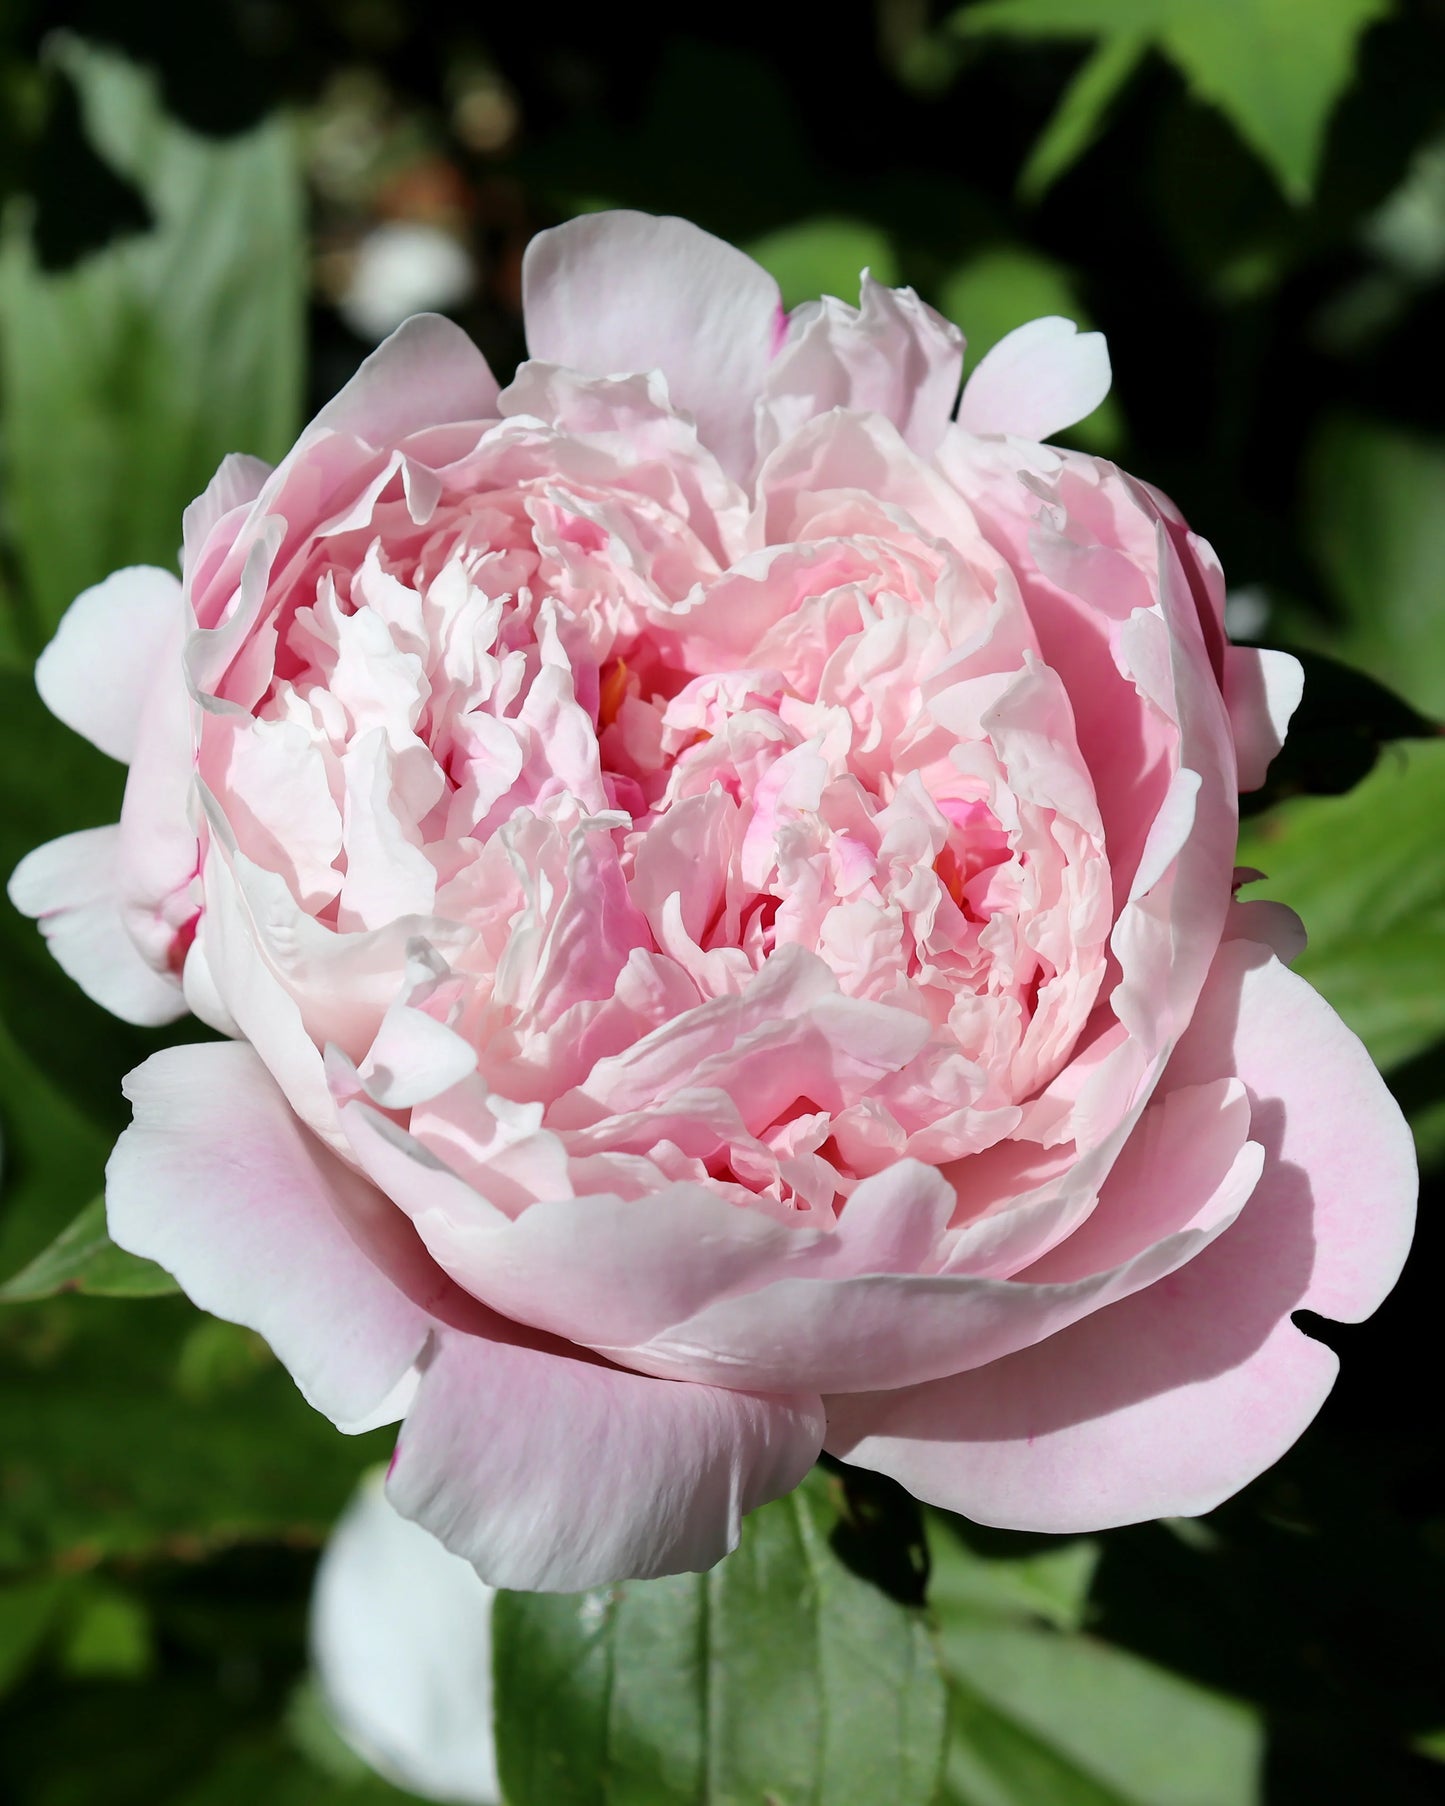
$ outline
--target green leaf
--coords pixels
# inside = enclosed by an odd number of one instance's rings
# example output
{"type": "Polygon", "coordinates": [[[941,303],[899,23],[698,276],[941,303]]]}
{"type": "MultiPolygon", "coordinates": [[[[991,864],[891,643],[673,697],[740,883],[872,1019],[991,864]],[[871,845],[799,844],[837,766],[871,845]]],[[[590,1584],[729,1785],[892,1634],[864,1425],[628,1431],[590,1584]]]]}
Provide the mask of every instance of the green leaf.
{"type": "Polygon", "coordinates": [[[1352,78],[1356,43],[1366,27],[1385,14],[1389,0],[990,0],[954,14],[954,28],[970,35],[992,32],[1027,38],[1079,36],[1115,40],[1125,33],[1151,42],[1173,61],[1200,98],[1218,107],[1274,174],[1288,198],[1300,204],[1310,199],[1320,164],[1326,124],[1336,102],[1352,78]]]}
{"type": "Polygon", "coordinates": [[[154,215],[153,229],[111,245],[68,270],[50,274],[39,267],[25,221],[9,218],[0,255],[0,377],[5,391],[8,525],[30,594],[32,655],[76,594],[117,567],[140,562],[174,564],[183,510],[229,450],[279,457],[294,436],[299,405],[304,303],[301,188],[292,134],[285,122],[271,122],[231,141],[211,142],[165,118],[152,77],[114,53],[59,36],[51,52],[78,91],[87,137],[109,167],[136,185],[154,215]]]}
{"type": "MultiPolygon", "coordinates": [[[[997,245],[986,248],[946,275],[931,298],[938,309],[962,328],[967,338],[967,369],[970,373],[984,355],[1009,332],[1031,320],[1045,315],[1062,315],[1087,328],[1090,321],[1065,267],[1034,250],[1018,245],[997,245]]],[[[1066,437],[1102,454],[1116,448],[1122,436],[1122,421],[1112,395],[1092,415],[1069,430],[1066,437]]]]}
{"type": "Polygon", "coordinates": [[[149,1297],[174,1293],[179,1289],[171,1276],[154,1263],[119,1249],[108,1237],[104,1196],[96,1197],[44,1251],[0,1287],[0,1303],[28,1302],[68,1291],[115,1297],[149,1297]]]}
{"type": "Polygon", "coordinates": [[[894,287],[899,281],[897,261],[888,235],[875,225],[841,216],[809,219],[752,241],[745,249],[778,282],[786,309],[828,294],[856,305],[861,271],[867,267],[878,282],[894,287]]]}
{"type": "Polygon", "coordinates": [[[1034,145],[1017,181],[1020,198],[1035,204],[1090,147],[1101,133],[1110,107],[1141,62],[1148,43],[1141,33],[1126,31],[1102,39],[1098,48],[1089,56],[1067,88],[1048,124],[1034,145]]]}
{"type": "Polygon", "coordinates": [[[1441,830],[1445,777],[1445,742],[1411,742],[1387,753],[1373,773],[1351,793],[1335,798],[1298,798],[1248,822],[1241,833],[1238,860],[1267,874],[1267,882],[1247,887],[1246,897],[1264,896],[1286,903],[1300,914],[1311,941],[1295,968],[1327,997],[1385,1071],[1420,1053],[1445,1034],[1445,993],[1440,984],[1440,951],[1445,942],[1445,837],[1441,830]]]}
{"type": "Polygon", "coordinates": [[[1037,1618],[1059,1630],[1077,1631],[1084,1622],[1089,1592],[1102,1550],[1097,1538],[1029,1538],[991,1532],[970,1524],[965,1531],[937,1513],[929,1513],[929,1546],[933,1556],[928,1599],[937,1613],[999,1616],[1006,1619],[1037,1618]]]}
{"type": "Polygon", "coordinates": [[[954,1529],[937,1517],[931,1520],[934,1567],[930,1591],[950,1686],[950,1738],[943,1798],[951,1806],[1255,1806],[1264,1741],[1258,1717],[1248,1707],[1076,1630],[1098,1544],[1080,1541],[1054,1550],[1040,1537],[1034,1554],[988,1555],[988,1533],[954,1529]],[[1017,1582],[1040,1565],[1053,1577],[1037,1605],[1017,1582]],[[1056,1610],[1064,1575],[1067,1615],[1056,1610]]]}
{"type": "Polygon", "coordinates": [[[1445,717],[1445,445],[1356,417],[1338,416],[1326,422],[1311,448],[1305,471],[1305,530],[1344,616],[1336,630],[1319,636],[1327,649],[1393,687],[1427,713],[1445,717]]]}
{"type": "Polygon", "coordinates": [[[928,1806],[935,1798],[943,1746],[945,1698],[931,1633],[921,1609],[900,1604],[839,1558],[838,1531],[847,1524],[844,1483],[817,1471],[796,1493],[751,1515],[737,1551],[708,1574],[631,1583],[574,1596],[500,1594],[494,1622],[498,1756],[508,1806],[677,1806],[704,1799],[712,1806],[878,1806],[928,1806]]]}

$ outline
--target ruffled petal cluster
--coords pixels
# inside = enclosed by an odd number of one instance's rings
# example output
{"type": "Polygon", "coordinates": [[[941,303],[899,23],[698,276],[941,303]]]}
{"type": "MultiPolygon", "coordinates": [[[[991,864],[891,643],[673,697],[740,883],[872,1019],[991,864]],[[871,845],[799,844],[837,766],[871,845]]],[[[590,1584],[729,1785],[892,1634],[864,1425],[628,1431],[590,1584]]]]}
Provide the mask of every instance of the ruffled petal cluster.
{"type": "Polygon", "coordinates": [[[423,316],[387,340],[276,469],[231,458],[186,517],[183,579],[129,570],[78,600],[39,669],[52,708],[132,768],[121,822],[34,853],[11,886],[81,984],[133,1021],[193,1011],[232,1040],[157,1055],[127,1081],[136,1116],[109,1168],[111,1233],[170,1268],[199,1304],[262,1330],[313,1402],[346,1427],[404,1415],[389,1496],[497,1585],[566,1588],[708,1565],[736,1541],[740,1514],[796,1484],[823,1446],[988,1522],[1067,1530],[1206,1509],[1288,1446],[1328,1389],[1335,1359],[1290,1322],[1300,1305],[1354,1319],[1388,1291],[1406,1251],[1415,1186],[1408,1134],[1357,1041],[1287,966],[1293,919],[1232,900],[1238,789],[1259,783],[1300,692],[1295,661],[1226,643],[1218,562],[1165,499],[1108,463],[1041,443],[1095,407],[1109,384],[1103,341],[1057,319],[1024,325],[981,361],[958,400],[962,336],[903,289],[782,312],[772,281],[745,257],[680,221],[596,214],[535,240],[525,273],[530,358],[505,390],[456,328],[423,316]]]}

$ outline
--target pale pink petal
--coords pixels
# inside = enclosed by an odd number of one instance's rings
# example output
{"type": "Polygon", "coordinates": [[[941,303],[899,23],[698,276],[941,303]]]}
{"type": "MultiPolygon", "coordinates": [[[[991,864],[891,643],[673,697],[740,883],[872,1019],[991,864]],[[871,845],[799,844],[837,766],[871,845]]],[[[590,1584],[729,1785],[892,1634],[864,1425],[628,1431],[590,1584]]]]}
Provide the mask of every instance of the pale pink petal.
{"type": "Polygon", "coordinates": [[[409,948],[418,937],[433,936],[442,956],[469,939],[468,931],[414,917],[400,919],[373,933],[338,934],[301,911],[283,880],[255,865],[226,843],[227,824],[214,799],[202,791],[211,833],[204,874],[207,907],[203,930],[210,981],[228,1007],[241,1033],[253,1044],[293,1106],[313,1130],[339,1149],[345,1146],[325,1076],[321,1049],[333,1044],[356,1062],[364,1058],[405,982],[409,948]]]}
{"type": "Polygon", "coordinates": [[[754,461],[753,412],[773,355],[781,302],[775,281],[747,256],[685,221],[623,211],[579,217],[531,239],[524,262],[524,308],[531,357],[600,376],[663,371],[673,403],[695,416],[701,437],[732,475],[745,479],[754,461]]]}
{"type": "Polygon", "coordinates": [[[243,1045],[219,1043],[165,1049],[131,1073],[124,1084],[135,1115],[108,1163],[106,1196],[110,1233],[119,1246],[161,1264],[200,1307],[262,1333],[311,1403],[343,1427],[361,1420],[389,1394],[417,1359],[436,1321],[365,1254],[341,1216],[374,1217],[379,1202],[369,1186],[305,1131],[253,1051],[243,1045]]]}
{"type": "Polygon", "coordinates": [[[261,493],[273,468],[261,460],[244,454],[232,453],[223,459],[206,490],[187,507],[183,516],[183,567],[192,571],[210,533],[228,514],[250,505],[261,493]]]}
{"type": "Polygon", "coordinates": [[[1001,434],[1042,442],[1091,414],[1110,391],[1111,369],[1107,346],[1102,333],[1080,333],[1073,321],[1048,315],[1012,330],[983,357],[965,384],[958,414],[958,424],[971,434],[1001,434]]]}
{"type": "Polygon", "coordinates": [[[179,629],[182,605],[180,583],[173,574],[154,567],[134,566],[116,572],[75,599],[36,665],[36,688],[53,714],[108,755],[125,763],[132,759],[148,695],[179,629]]]}
{"type": "Polygon", "coordinates": [[[1287,905],[1272,900],[1235,898],[1227,919],[1224,939],[1253,941],[1270,947],[1284,964],[1291,966],[1308,945],[1308,935],[1298,914],[1287,905]]]}
{"type": "MultiPolygon", "coordinates": [[[[448,423],[484,420],[494,415],[498,386],[483,356],[462,329],[438,314],[419,314],[404,322],[366,358],[354,376],[315,418],[297,446],[300,451],[322,430],[355,437],[377,447],[393,446],[407,435],[448,423]]],[[[294,452],[281,469],[285,471],[297,457],[294,452]]]]}
{"type": "Polygon", "coordinates": [[[161,660],[160,673],[149,694],[135,743],[130,773],[121,807],[118,888],[125,926],[146,959],[159,970],[181,971],[186,931],[192,926],[201,900],[192,885],[201,859],[192,806],[194,751],[191,704],[182,667],[183,620],[177,610],[161,660]]]}
{"type": "Polygon", "coordinates": [[[1281,748],[1291,719],[1303,695],[1304,671],[1298,660],[1288,653],[1245,646],[1227,646],[1224,653],[1224,695],[1234,733],[1238,764],[1238,784],[1243,793],[1262,787],[1270,764],[1281,748]]]}
{"type": "Polygon", "coordinates": [[[394,1505],[468,1560],[491,1586],[540,1591],[573,1591],[624,1579],[706,1570],[736,1546],[743,1514],[797,1486],[815,1460],[825,1428],[820,1402],[811,1396],[773,1397],[656,1380],[546,1348],[443,1333],[401,1432],[387,1491],[394,1505]]]}
{"type": "Polygon", "coordinates": [[[1287,968],[1267,946],[1237,939],[1222,945],[1189,1029],[1167,1068],[1170,1083],[1192,1084],[1223,1068],[1239,1075],[1251,1095],[1253,1139],[1266,1145],[1267,1171],[1247,1216],[1268,1210],[1309,1219],[1314,1243],[1312,1268],[1302,1304],[1340,1321],[1360,1322],[1375,1310],[1396,1282],[1412,1239],[1418,1181],[1414,1143],[1400,1110],[1359,1039],[1310,985],[1287,968]]]}
{"type": "Polygon", "coordinates": [[[894,1476],[917,1497],[985,1523],[1023,1530],[1069,1533],[1209,1510],[1275,1461],[1308,1425],[1332,1385],[1338,1364],[1331,1350],[1295,1329],[1287,1314],[1300,1300],[1309,1261],[1308,1225],[1271,1219],[1261,1210],[1247,1210],[1227,1236],[1169,1278],[1081,1321],[1047,1341],[977,1370],[908,1390],[829,1398],[829,1450],[845,1460],[894,1476]]]}
{"type": "Polygon", "coordinates": [[[478,1054],[463,1037],[421,1010],[398,1003],[388,1010],[371,1048],[357,1075],[367,1094],[387,1109],[407,1109],[440,1095],[475,1071],[478,1054]]]}
{"type": "Polygon", "coordinates": [[[1198,773],[1181,766],[1173,774],[1162,805],[1150,826],[1131,885],[1129,901],[1134,902],[1149,892],[1160,880],[1186,847],[1194,826],[1201,780],[1198,773]]]}
{"type": "Polygon", "coordinates": [[[238,1024],[221,995],[210,967],[206,944],[206,922],[203,916],[198,923],[196,935],[187,951],[182,972],[182,985],[187,1006],[198,1019],[228,1038],[244,1039],[238,1024]]]}
{"type": "Polygon", "coordinates": [[[143,1026],[157,1026],[186,1014],[187,1005],[177,978],[157,971],[144,959],[123,925],[116,886],[120,828],[108,826],[80,831],[35,849],[18,865],[9,882],[10,899],[22,914],[36,918],[57,963],[89,996],[121,1019],[143,1026]]]}

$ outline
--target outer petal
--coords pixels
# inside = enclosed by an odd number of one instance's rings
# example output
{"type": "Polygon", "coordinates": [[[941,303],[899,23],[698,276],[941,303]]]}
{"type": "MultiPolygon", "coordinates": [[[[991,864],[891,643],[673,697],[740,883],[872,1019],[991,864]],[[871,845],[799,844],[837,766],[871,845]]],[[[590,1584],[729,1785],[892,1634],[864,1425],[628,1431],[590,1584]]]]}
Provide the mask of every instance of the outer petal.
{"type": "Polygon", "coordinates": [[[1395,1280],[1409,1243],[1416,1183],[1409,1131],[1360,1044],[1310,988],[1259,945],[1238,941],[1223,946],[1196,1017],[1169,1070],[1184,1083],[1198,1082],[1229,1057],[1251,1093],[1254,1132],[1268,1151],[1265,1172],[1241,1218],[1218,1242],[1169,1278],[1048,1340],[982,1370],[899,1392],[830,1400],[830,1450],[895,1476],[918,1495],[989,1523],[1061,1533],[1208,1510],[1274,1462],[1306,1427],[1330,1389],[1338,1363],[1330,1350],[1294,1327],[1289,1314],[1302,1306],[1353,1321],[1373,1311],[1395,1280]]]}
{"type": "Polygon", "coordinates": [[[737,1545],[742,1514],[796,1487],[816,1459],[826,1424],[816,1396],[771,1397],[657,1380],[545,1348],[446,1334],[425,1374],[401,1435],[387,1487],[393,1503],[470,1561],[489,1584],[523,1590],[570,1591],[621,1579],[706,1570],[737,1545]]]}
{"type": "Polygon", "coordinates": [[[1402,1114],[1362,1044],[1314,989],[1265,946],[1238,938],[1221,947],[1191,1026],[1169,1063],[1169,1083],[1194,1084],[1227,1058],[1248,1089],[1252,1107],[1252,1134],[1268,1151],[1266,1173],[1245,1215],[1270,1211],[1308,1215],[1313,1239],[1311,1271],[1301,1305],[1337,1320],[1357,1323],[1373,1313],[1397,1281],[1412,1240],[1418,1184],[1414,1144],[1402,1114]]]}
{"type": "Polygon", "coordinates": [[[419,314],[404,322],[366,358],[350,381],[317,415],[281,469],[289,472],[299,452],[322,430],[353,436],[379,447],[394,445],[407,435],[443,424],[484,419],[494,415],[498,386],[482,354],[463,330],[438,314],[419,314]]]}
{"type": "Polygon", "coordinates": [[[1264,783],[1268,767],[1283,745],[1290,720],[1302,697],[1304,676],[1300,662],[1289,653],[1242,646],[1228,646],[1224,654],[1224,693],[1235,740],[1240,791],[1254,791],[1264,783]]]}
{"type": "Polygon", "coordinates": [[[258,458],[232,452],[223,459],[206,489],[186,508],[183,518],[183,566],[188,572],[193,569],[211,531],[227,514],[250,505],[261,493],[274,468],[258,458]]]}
{"type": "Polygon", "coordinates": [[[662,370],[674,403],[696,417],[701,437],[733,475],[745,480],[754,460],[753,411],[773,355],[782,318],[779,292],[774,281],[749,257],[687,222],[625,210],[580,217],[535,237],[527,248],[523,276],[528,345],[532,357],[598,376],[662,370]]]}
{"type": "Polygon", "coordinates": [[[117,887],[124,925],[147,961],[158,970],[179,973],[183,955],[182,933],[201,905],[193,883],[200,857],[190,801],[194,762],[191,706],[181,661],[183,622],[178,610],[162,650],[160,672],[148,695],[121,808],[121,835],[117,866],[117,887]]]}
{"type": "Polygon", "coordinates": [[[958,415],[959,425],[972,434],[1004,434],[1041,442],[1087,416],[1103,401],[1110,387],[1111,371],[1107,345],[1101,333],[1080,333],[1073,321],[1048,315],[1016,328],[988,351],[965,384],[958,415]]]}
{"type": "Polygon", "coordinates": [[[133,757],[148,692],[178,630],[181,617],[181,586],[175,575],[155,567],[137,566],[119,570],[77,597],[36,664],[36,687],[51,712],[110,756],[127,764],[133,757]]]}
{"type": "Polygon", "coordinates": [[[831,1453],[893,1476],[918,1497],[983,1522],[1023,1530],[1069,1533],[1209,1510],[1275,1461],[1307,1426],[1331,1388],[1338,1364],[1331,1350],[1295,1329],[1288,1317],[1309,1251],[1296,1225],[1277,1229],[1248,1211],[1225,1238],[1168,1280],[1081,1322],[1051,1339],[982,1369],[902,1392],[829,1399],[831,1453]]]}
{"type": "Polygon", "coordinates": [[[120,831],[116,825],[79,831],[35,849],[18,865],[9,882],[10,899],[21,913],[36,918],[57,963],[90,997],[124,1021],[154,1027],[185,1015],[187,1006],[176,978],[155,971],[143,958],[123,925],[115,883],[120,831]]]}
{"type": "Polygon", "coordinates": [[[380,1772],[423,1797],[470,1806],[498,1806],[500,1798],[492,1720],[491,1623],[494,1594],[467,1564],[392,1509],[378,1470],[363,1481],[326,1544],[318,1568],[311,1602],[310,1637],[313,1659],[327,1707],[346,1740],[380,1772]]]}
{"type": "MultiPolygon", "coordinates": [[[[305,1132],[251,1048],[232,1043],[165,1049],[131,1073],[124,1084],[135,1114],[107,1164],[109,1230],[119,1246],[160,1262],[202,1308],[261,1332],[311,1403],[344,1427],[365,1419],[413,1365],[435,1323],[425,1307],[406,1295],[363,1250],[339,1214],[349,1211],[360,1224],[376,1220],[380,1203],[372,1189],[305,1132]]],[[[449,1289],[438,1274],[438,1303],[449,1289]]]]}

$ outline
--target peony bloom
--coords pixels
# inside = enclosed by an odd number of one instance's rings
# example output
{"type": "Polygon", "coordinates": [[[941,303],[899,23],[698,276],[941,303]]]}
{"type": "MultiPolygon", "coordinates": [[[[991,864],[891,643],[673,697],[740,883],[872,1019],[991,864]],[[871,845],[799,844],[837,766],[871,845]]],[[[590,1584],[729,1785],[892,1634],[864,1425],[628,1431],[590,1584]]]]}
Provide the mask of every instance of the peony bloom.
{"type": "Polygon", "coordinates": [[[979,363],[956,406],[963,340],[911,294],[864,281],[860,308],[830,300],[783,315],[774,282],[746,257],[682,222],[614,213],[580,219],[533,241],[524,284],[531,359],[502,391],[469,341],[441,318],[414,318],[378,349],[276,470],[232,457],[185,517],[183,576],[125,570],[76,601],[37,673],[54,712],[132,766],[121,822],[40,848],[12,889],[92,996],[139,1022],[193,1012],[233,1039],[157,1054],[127,1080],[135,1115],[108,1168],[113,1237],[168,1267],[198,1304],[263,1332],[312,1402],[344,1427],[403,1418],[388,1496],[496,1585],[557,1589],[708,1566],[735,1543],[740,1514],[794,1486],[824,1447],[982,1522],[1063,1532],[1208,1509],[1279,1456],[1319,1408],[1337,1361],[1290,1313],[1363,1318],[1394,1283],[1409,1239],[1416,1176],[1406,1127],[1357,1040],[1286,963],[1299,935],[1288,911],[1232,897],[1238,790],[1259,784],[1300,690],[1294,660],[1227,644],[1219,564],[1164,498],[1108,463],[1041,443],[1094,408],[1109,384],[1102,340],[1054,318],[1022,326],[979,363]]]}

